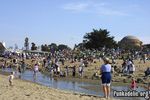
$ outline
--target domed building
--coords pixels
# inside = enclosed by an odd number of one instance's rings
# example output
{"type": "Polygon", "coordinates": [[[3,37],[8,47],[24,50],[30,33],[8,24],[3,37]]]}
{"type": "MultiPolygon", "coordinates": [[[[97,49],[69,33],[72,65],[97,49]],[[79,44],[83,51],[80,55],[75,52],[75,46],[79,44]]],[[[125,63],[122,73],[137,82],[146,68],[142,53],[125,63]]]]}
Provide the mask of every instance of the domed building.
{"type": "Polygon", "coordinates": [[[137,37],[133,36],[127,36],[125,37],[118,43],[121,48],[126,49],[137,49],[141,48],[142,44],[142,40],[141,42],[137,37]]]}

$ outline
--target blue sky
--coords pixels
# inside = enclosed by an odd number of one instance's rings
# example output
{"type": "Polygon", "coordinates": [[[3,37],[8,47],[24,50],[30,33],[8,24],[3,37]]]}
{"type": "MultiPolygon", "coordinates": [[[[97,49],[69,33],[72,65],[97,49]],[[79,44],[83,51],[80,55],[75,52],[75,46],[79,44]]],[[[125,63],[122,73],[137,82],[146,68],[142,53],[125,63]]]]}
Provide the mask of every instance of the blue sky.
{"type": "Polygon", "coordinates": [[[12,46],[16,43],[21,49],[23,46],[25,37],[29,37],[29,43],[34,42],[38,45],[45,44],[49,44],[53,42],[59,44],[66,44],[72,47],[76,44],[81,43],[86,32],[91,32],[93,28],[96,29],[102,28],[103,29],[107,29],[110,33],[111,36],[115,36],[115,40],[118,41],[122,38],[127,35],[133,35],[137,37],[145,43],[150,43],[150,27],[149,29],[150,23],[150,10],[149,3],[150,5],[150,0],[0,0],[0,41],[5,41],[7,47],[12,46]]]}

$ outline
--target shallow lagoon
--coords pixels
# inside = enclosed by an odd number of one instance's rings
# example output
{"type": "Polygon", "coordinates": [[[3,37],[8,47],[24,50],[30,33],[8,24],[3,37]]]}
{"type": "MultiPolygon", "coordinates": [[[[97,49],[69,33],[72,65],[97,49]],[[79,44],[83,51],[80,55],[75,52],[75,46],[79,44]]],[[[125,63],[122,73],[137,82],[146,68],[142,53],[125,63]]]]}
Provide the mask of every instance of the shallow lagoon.
{"type": "MultiPolygon", "coordinates": [[[[33,77],[33,71],[29,70],[26,70],[24,73],[20,74],[16,73],[17,78],[19,76],[21,79],[30,81],[46,86],[58,89],[60,89],[74,92],[75,93],[82,93],[87,95],[102,96],[103,96],[103,94],[101,90],[101,88],[99,84],[95,84],[87,82],[82,81],[68,80],[59,79],[51,77],[48,75],[43,74],[40,72],[39,71],[36,77],[33,77]]],[[[111,94],[113,97],[113,91],[120,91],[122,90],[127,91],[129,90],[128,86],[120,86],[116,85],[118,86],[111,86],[112,91],[111,94]]],[[[132,98],[128,97],[117,97],[118,99],[131,100],[135,99],[138,100],[145,100],[143,96],[143,98],[137,97],[132,98]]],[[[1,71],[6,72],[11,72],[16,70],[10,68],[6,68],[1,71]]],[[[141,87],[138,87],[137,91],[144,91],[145,89],[141,87]]]]}

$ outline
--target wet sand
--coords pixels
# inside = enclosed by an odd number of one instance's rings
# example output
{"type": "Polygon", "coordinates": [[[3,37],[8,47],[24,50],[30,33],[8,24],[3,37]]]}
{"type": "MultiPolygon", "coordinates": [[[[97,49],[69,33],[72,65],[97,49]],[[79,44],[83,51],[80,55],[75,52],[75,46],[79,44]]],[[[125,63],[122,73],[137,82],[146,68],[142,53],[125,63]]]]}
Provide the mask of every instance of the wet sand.
{"type": "MultiPolygon", "coordinates": [[[[14,79],[14,86],[9,86],[8,80],[8,76],[4,75],[0,75],[0,88],[1,86],[0,93],[0,100],[105,100],[105,98],[94,96],[87,95],[83,94],[76,93],[68,91],[59,90],[57,89],[51,88],[37,84],[30,82],[18,79],[14,79]]],[[[108,100],[116,100],[111,98],[111,99],[108,100]]]]}

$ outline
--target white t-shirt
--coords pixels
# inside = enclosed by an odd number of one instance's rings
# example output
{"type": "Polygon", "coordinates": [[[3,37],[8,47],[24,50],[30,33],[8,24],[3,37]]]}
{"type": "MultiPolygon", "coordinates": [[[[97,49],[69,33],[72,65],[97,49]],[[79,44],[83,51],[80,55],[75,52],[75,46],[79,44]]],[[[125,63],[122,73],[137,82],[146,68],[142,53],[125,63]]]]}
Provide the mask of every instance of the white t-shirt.
{"type": "Polygon", "coordinates": [[[35,66],[34,67],[34,71],[38,71],[38,65],[37,65],[35,66]]]}
{"type": "Polygon", "coordinates": [[[60,67],[59,68],[58,66],[57,71],[60,72],[60,67]]]}
{"type": "Polygon", "coordinates": [[[79,67],[79,72],[83,71],[82,70],[82,66],[79,67]]]}
{"type": "Polygon", "coordinates": [[[135,69],[135,65],[133,63],[131,68],[130,66],[130,71],[133,71],[134,73],[135,69]]]}
{"type": "Polygon", "coordinates": [[[129,60],[127,63],[128,66],[132,64],[131,60],[130,62],[129,60]]]}
{"type": "Polygon", "coordinates": [[[14,79],[14,75],[10,75],[9,77],[9,81],[12,81],[14,79]]]}

